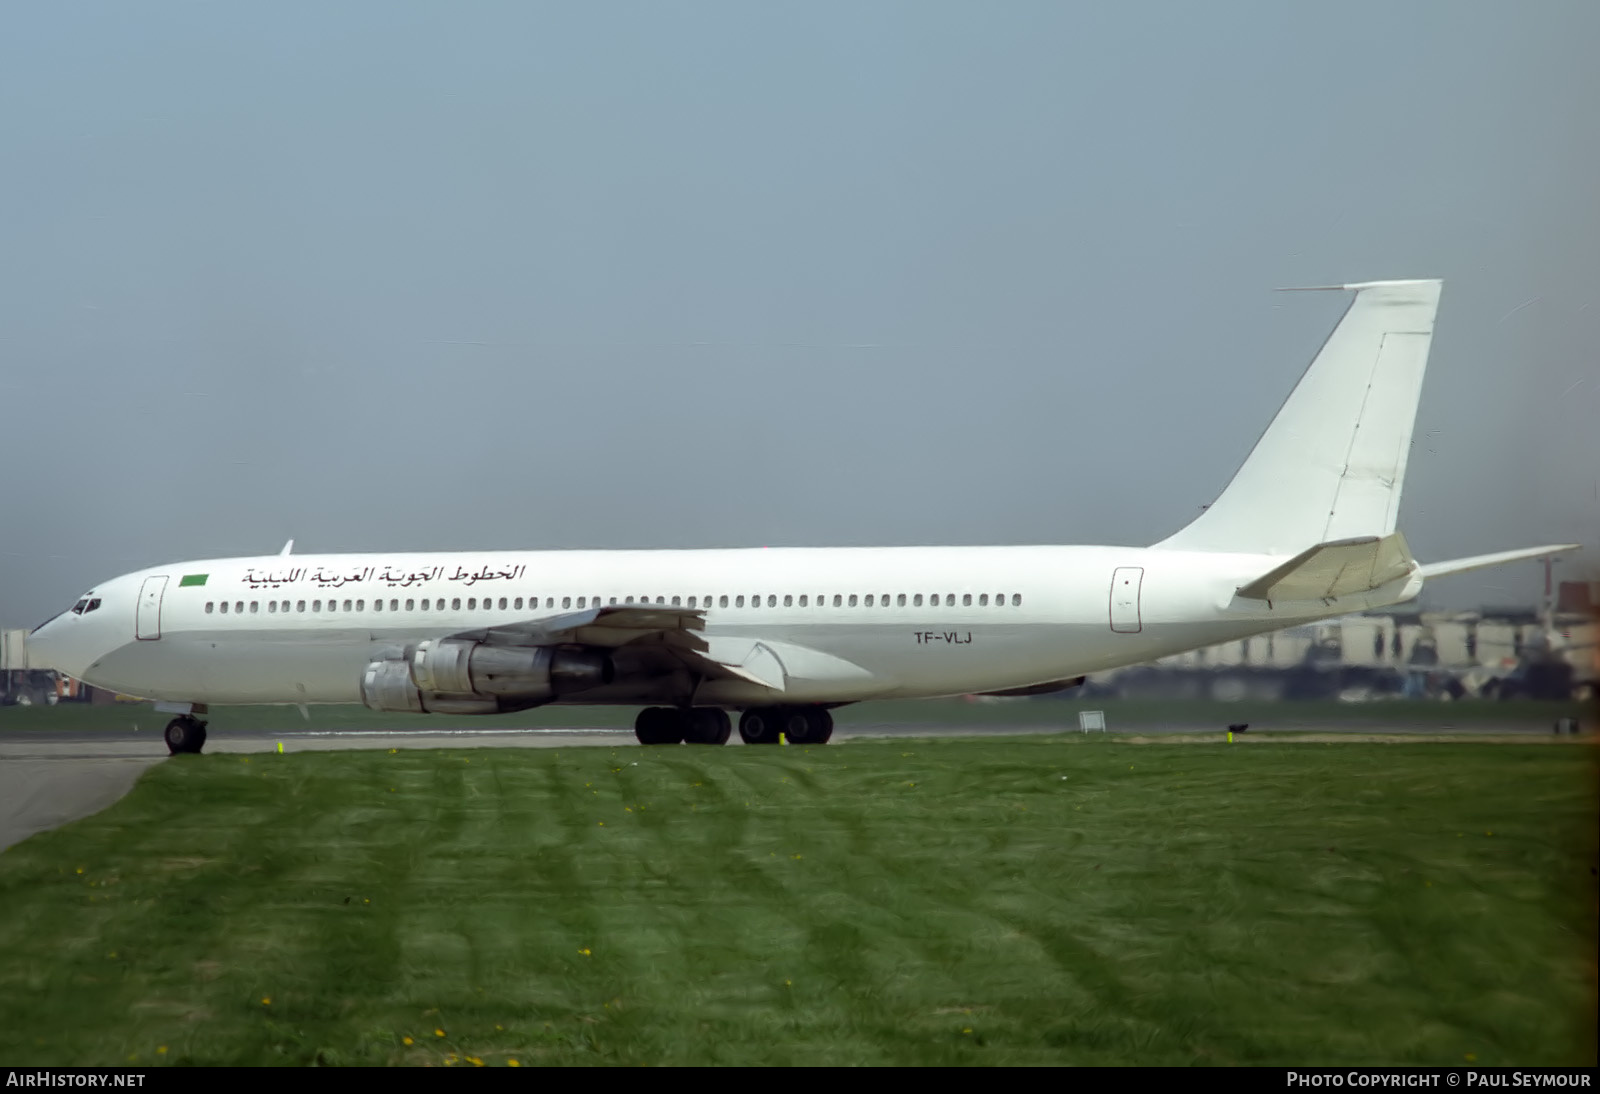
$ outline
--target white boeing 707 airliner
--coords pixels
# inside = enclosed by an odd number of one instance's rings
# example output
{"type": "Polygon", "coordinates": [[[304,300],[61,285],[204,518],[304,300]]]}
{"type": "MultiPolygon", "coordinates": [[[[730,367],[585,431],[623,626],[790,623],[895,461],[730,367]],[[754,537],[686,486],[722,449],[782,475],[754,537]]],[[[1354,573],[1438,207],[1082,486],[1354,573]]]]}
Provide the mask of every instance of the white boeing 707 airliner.
{"type": "Polygon", "coordinates": [[[1353,302],[1223,494],[1187,527],[1153,546],[940,547],[291,555],[204,560],[154,567],[104,582],[28,636],[29,660],[100,687],[151,699],[174,717],[164,735],[173,753],[199,751],[210,704],[364,703],[378,711],[492,715],[553,703],[644,704],[635,731],[643,744],[727,742],[731,709],[740,710],[739,732],[747,743],[828,741],[832,707],[873,699],[1046,692],[1078,685],[1087,674],[1285,627],[1410,600],[1430,577],[1571,550],[1578,545],[1552,545],[1430,564],[1414,561],[1395,521],[1440,292],[1437,279],[1334,285],[1355,294],[1353,302]]]}

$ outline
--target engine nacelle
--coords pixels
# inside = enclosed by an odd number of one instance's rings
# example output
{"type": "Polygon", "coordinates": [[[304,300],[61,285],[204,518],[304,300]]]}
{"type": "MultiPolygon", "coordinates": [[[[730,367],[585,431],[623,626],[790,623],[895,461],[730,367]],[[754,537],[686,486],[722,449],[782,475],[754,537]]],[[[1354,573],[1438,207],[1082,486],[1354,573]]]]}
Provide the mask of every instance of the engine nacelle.
{"type": "Polygon", "coordinates": [[[461,639],[430,639],[404,650],[403,658],[369,662],[361,687],[364,704],[385,711],[487,714],[523,709],[554,698],[610,683],[615,678],[611,657],[603,651],[544,647],[497,647],[461,639]]]}

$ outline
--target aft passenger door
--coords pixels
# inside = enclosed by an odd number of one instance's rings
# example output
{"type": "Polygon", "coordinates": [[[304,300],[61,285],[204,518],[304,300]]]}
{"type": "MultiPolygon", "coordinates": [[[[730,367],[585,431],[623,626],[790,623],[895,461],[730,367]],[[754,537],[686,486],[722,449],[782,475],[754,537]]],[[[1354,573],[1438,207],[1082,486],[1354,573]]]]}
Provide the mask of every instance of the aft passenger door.
{"type": "Polygon", "coordinates": [[[1143,572],[1142,567],[1122,567],[1114,570],[1110,592],[1110,627],[1113,632],[1126,633],[1136,633],[1142,630],[1140,608],[1140,594],[1143,572]]]}
{"type": "Polygon", "coordinates": [[[168,576],[149,576],[143,582],[137,607],[136,620],[136,637],[140,640],[157,640],[161,638],[160,611],[168,576]]]}

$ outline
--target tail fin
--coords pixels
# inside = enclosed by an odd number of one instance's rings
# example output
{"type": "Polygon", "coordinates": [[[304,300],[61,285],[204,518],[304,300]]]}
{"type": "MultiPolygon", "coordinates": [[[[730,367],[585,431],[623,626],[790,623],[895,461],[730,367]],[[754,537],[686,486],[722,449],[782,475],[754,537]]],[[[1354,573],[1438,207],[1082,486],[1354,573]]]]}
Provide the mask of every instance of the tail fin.
{"type": "Polygon", "coordinates": [[[1155,546],[1183,550],[1295,554],[1313,545],[1358,538],[1387,536],[1395,530],[1403,477],[1442,284],[1440,280],[1410,280],[1333,286],[1355,292],[1355,299],[1222,495],[1189,525],[1155,546]]]}

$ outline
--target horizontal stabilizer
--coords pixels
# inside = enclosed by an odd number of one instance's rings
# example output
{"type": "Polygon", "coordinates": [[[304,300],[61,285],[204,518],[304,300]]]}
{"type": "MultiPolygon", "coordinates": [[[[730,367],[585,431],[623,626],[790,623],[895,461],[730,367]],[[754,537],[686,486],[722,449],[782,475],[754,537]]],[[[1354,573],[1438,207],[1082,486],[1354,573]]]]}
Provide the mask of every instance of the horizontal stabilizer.
{"type": "Polygon", "coordinates": [[[1420,572],[1425,579],[1472,571],[1512,562],[1546,557],[1578,549],[1580,544],[1561,544],[1514,550],[1420,565],[1420,572]]]}
{"type": "Polygon", "coordinates": [[[1415,563],[1400,532],[1381,537],[1370,536],[1323,543],[1308,549],[1238,589],[1240,597],[1270,601],[1290,601],[1327,599],[1365,592],[1406,577],[1414,571],[1415,563]]]}

